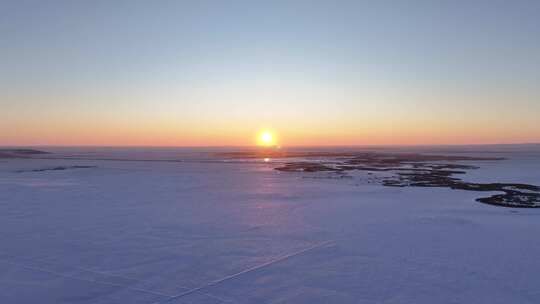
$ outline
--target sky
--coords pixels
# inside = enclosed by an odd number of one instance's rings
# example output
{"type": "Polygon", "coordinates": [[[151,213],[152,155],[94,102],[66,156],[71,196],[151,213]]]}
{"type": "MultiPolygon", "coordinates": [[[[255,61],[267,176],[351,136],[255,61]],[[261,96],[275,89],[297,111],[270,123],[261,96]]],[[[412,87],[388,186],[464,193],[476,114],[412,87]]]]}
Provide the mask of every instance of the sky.
{"type": "Polygon", "coordinates": [[[455,1],[359,1],[203,1],[54,1],[0,0],[0,145],[213,146],[252,145],[261,130],[271,130],[281,145],[392,145],[517,143],[540,142],[540,1],[455,1]]]}

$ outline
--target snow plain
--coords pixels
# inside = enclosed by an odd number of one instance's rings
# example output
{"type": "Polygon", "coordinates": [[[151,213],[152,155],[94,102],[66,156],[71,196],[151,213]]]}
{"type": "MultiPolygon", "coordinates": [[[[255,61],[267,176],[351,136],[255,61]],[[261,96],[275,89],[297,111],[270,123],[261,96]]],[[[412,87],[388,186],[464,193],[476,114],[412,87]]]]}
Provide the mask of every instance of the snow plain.
{"type": "MultiPolygon", "coordinates": [[[[310,178],[308,173],[287,173],[274,171],[274,163],[205,161],[168,162],[62,159],[54,160],[0,159],[0,303],[78,304],[83,303],[202,303],[490,303],[540,303],[540,210],[503,208],[474,202],[480,194],[473,192],[432,188],[394,188],[361,182],[362,178],[342,179],[310,178]],[[35,172],[31,170],[57,166],[96,166],[91,168],[35,172]]],[[[509,160],[477,164],[482,168],[469,173],[471,180],[525,182],[540,185],[540,153],[502,152],[509,160]]]]}

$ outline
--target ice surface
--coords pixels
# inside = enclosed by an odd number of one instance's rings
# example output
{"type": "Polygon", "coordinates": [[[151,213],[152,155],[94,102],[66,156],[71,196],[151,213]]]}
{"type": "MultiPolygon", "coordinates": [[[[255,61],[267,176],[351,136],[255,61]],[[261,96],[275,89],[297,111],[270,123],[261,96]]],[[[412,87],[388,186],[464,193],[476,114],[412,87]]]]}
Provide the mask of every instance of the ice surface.
{"type": "MultiPolygon", "coordinates": [[[[196,161],[192,157],[187,161],[163,162],[66,159],[7,159],[0,163],[0,303],[202,303],[540,303],[540,255],[540,210],[503,208],[474,202],[479,193],[437,188],[394,188],[363,182],[368,176],[360,174],[350,179],[307,178],[308,173],[287,173],[275,171],[273,163],[253,162],[196,161]],[[71,167],[67,170],[31,171],[55,167],[71,167]]],[[[466,174],[464,180],[523,182],[540,185],[540,154],[502,151],[509,160],[478,164],[481,168],[466,174]]],[[[138,151],[134,159],[146,158],[154,153],[138,151]]],[[[77,159],[89,156],[86,151],[76,151],[77,159]]],[[[101,158],[111,151],[91,152],[101,158]]],[[[178,155],[168,150],[169,159],[177,159],[178,155]]],[[[114,150],[114,159],[126,152],[114,150]]]]}

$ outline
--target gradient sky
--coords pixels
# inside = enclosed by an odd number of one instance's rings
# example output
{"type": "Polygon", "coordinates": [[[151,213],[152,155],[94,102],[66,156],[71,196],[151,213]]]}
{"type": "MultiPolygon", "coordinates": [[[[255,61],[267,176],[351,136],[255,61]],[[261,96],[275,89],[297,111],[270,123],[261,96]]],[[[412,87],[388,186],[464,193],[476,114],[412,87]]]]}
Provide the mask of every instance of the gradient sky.
{"type": "Polygon", "coordinates": [[[283,145],[427,144],[508,143],[540,142],[540,1],[435,1],[148,1],[47,1],[1,0],[0,8],[0,145],[251,145],[259,129],[274,129],[283,145]]]}

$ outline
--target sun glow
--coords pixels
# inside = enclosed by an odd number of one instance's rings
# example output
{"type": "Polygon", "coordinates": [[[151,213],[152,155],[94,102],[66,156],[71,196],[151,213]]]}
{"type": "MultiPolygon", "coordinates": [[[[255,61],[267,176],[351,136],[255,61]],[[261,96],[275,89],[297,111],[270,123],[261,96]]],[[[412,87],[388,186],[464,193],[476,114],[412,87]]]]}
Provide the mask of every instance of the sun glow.
{"type": "Polygon", "coordinates": [[[276,144],[275,141],[275,137],[272,132],[268,131],[262,131],[258,136],[258,145],[263,146],[272,146],[276,144]]]}

